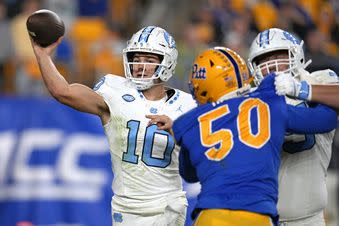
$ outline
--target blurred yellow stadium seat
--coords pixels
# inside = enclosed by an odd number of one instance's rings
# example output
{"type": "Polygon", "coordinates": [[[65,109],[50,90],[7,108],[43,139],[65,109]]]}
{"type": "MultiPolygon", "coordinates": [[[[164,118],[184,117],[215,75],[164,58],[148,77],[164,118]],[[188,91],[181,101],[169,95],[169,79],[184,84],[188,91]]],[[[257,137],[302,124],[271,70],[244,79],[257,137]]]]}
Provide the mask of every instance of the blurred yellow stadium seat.
{"type": "Polygon", "coordinates": [[[298,0],[297,3],[301,8],[305,10],[305,11],[310,17],[313,21],[315,23],[317,23],[319,16],[319,10],[321,6],[322,0],[298,0]]]}
{"type": "Polygon", "coordinates": [[[112,50],[107,48],[103,48],[105,49],[102,49],[94,55],[94,65],[95,73],[100,76],[107,74],[111,74],[120,75],[120,76],[124,75],[123,63],[121,55],[118,55],[114,54],[112,50]]]}
{"type": "Polygon", "coordinates": [[[78,70],[74,79],[77,82],[81,82],[87,85],[92,86],[95,80],[94,74],[93,63],[93,57],[90,52],[90,48],[93,43],[97,41],[102,37],[106,35],[107,31],[107,26],[102,18],[94,17],[78,17],[74,22],[70,30],[70,37],[74,47],[75,62],[78,70]]]}
{"type": "Polygon", "coordinates": [[[251,9],[252,14],[256,25],[259,30],[262,31],[268,29],[277,25],[278,13],[277,9],[269,2],[263,1],[265,2],[259,2],[253,5],[251,9]]]}
{"type": "Polygon", "coordinates": [[[231,0],[231,9],[235,12],[239,14],[241,14],[245,12],[246,6],[246,1],[244,0],[231,0]]]}

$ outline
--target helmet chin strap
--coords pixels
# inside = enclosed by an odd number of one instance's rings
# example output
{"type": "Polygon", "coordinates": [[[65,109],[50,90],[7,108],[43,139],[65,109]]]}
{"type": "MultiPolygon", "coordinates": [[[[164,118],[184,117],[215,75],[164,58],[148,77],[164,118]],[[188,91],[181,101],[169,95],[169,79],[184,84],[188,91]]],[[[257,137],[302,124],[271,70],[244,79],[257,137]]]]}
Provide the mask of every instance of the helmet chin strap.
{"type": "Polygon", "coordinates": [[[166,83],[164,82],[159,78],[155,81],[161,81],[156,83],[155,82],[154,80],[150,81],[154,84],[151,84],[150,86],[143,89],[139,89],[137,90],[143,91],[147,90],[155,86],[163,85],[166,83]]]}

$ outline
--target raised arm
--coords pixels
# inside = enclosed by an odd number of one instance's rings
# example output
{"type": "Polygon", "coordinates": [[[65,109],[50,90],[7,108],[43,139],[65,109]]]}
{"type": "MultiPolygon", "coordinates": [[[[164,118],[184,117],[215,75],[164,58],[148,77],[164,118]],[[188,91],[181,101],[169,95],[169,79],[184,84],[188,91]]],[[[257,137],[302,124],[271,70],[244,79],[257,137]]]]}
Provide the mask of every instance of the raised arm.
{"type": "Polygon", "coordinates": [[[311,101],[317,102],[331,106],[331,107],[336,108],[339,112],[339,84],[335,85],[311,85],[312,94],[311,97],[311,101]]]}
{"type": "Polygon", "coordinates": [[[50,93],[56,100],[77,110],[97,115],[102,119],[103,123],[107,122],[109,118],[109,109],[104,100],[101,96],[88,87],[84,85],[75,83],[70,85],[65,79],[59,72],[53,62],[51,58],[52,53],[59,43],[61,42],[62,38],[60,38],[57,42],[45,48],[38,46],[32,39],[31,42],[32,46],[40,69],[44,83],[50,93]]]}
{"type": "Polygon", "coordinates": [[[337,109],[339,112],[339,79],[337,75],[333,71],[329,70],[323,70],[313,73],[318,81],[317,85],[313,84],[309,84],[309,82],[305,81],[299,81],[295,79],[290,75],[285,74],[276,76],[275,81],[275,85],[276,91],[278,95],[286,95],[298,98],[304,100],[316,102],[330,106],[337,109]]]}

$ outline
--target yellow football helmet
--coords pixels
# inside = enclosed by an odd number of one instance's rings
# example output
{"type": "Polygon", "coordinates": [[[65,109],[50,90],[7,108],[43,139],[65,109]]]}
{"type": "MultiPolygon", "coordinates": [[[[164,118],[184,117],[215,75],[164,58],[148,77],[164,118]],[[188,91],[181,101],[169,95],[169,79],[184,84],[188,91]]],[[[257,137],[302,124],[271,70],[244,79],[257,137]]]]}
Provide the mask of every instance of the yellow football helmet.
{"type": "Polygon", "coordinates": [[[215,47],[215,48],[204,51],[195,58],[192,68],[192,72],[190,76],[189,83],[191,93],[200,104],[204,104],[208,102],[216,102],[227,94],[234,93],[244,86],[249,85],[252,80],[245,62],[236,52],[230,49],[222,47],[215,47]]]}

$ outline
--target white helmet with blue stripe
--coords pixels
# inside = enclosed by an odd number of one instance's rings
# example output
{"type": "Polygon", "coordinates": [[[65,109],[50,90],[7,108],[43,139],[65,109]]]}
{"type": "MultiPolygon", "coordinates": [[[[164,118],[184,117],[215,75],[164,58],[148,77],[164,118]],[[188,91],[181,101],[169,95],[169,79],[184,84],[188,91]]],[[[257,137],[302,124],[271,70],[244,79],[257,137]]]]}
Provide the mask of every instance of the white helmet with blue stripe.
{"type": "Polygon", "coordinates": [[[273,71],[272,67],[276,73],[285,73],[289,72],[295,75],[300,68],[305,69],[310,62],[305,63],[305,60],[303,48],[303,41],[298,39],[294,36],[288,32],[277,28],[272,28],[262,32],[258,34],[254,41],[252,42],[249,53],[248,64],[249,68],[251,72],[254,76],[254,82],[258,85],[264,77],[262,71],[269,73],[274,72],[273,71]],[[288,54],[288,59],[275,59],[271,60],[258,64],[257,60],[262,56],[269,53],[274,52],[281,50],[287,50],[288,54]],[[278,68],[279,65],[287,65],[287,69],[283,71],[279,71],[278,68]],[[272,71],[270,72],[270,67],[272,71]]]}
{"type": "MultiPolygon", "coordinates": [[[[148,26],[141,29],[133,35],[131,39],[127,43],[127,47],[123,51],[123,55],[125,74],[126,78],[133,82],[138,90],[145,90],[150,88],[155,85],[154,80],[159,79],[165,82],[169,80],[174,73],[177,62],[177,58],[178,54],[176,47],[175,41],[171,35],[165,30],[159,27],[153,26],[148,26]],[[156,54],[160,56],[160,63],[157,68],[155,72],[151,77],[147,78],[143,76],[137,78],[132,76],[131,66],[136,63],[132,63],[131,56],[138,52],[145,53],[149,53],[156,54]]],[[[147,62],[142,64],[146,65],[147,64],[147,62]]],[[[154,65],[154,63],[148,63],[148,64],[152,64],[154,65]]]]}

